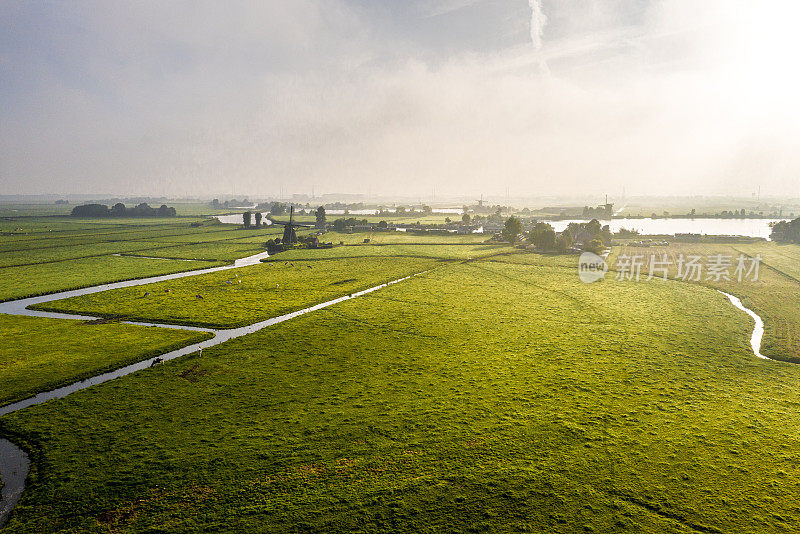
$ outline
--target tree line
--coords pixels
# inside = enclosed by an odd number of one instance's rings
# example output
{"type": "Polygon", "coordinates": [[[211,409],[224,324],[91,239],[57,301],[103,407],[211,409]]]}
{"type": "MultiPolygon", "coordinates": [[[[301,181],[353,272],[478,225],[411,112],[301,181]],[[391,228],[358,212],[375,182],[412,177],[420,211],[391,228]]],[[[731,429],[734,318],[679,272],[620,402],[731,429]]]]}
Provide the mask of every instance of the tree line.
{"type": "Polygon", "coordinates": [[[116,203],[110,209],[107,205],[101,204],[87,204],[76,206],[72,209],[71,215],[78,217],[176,217],[176,209],[163,204],[158,208],[154,208],[145,203],[141,203],[133,207],[129,208],[122,203],[116,203]]]}

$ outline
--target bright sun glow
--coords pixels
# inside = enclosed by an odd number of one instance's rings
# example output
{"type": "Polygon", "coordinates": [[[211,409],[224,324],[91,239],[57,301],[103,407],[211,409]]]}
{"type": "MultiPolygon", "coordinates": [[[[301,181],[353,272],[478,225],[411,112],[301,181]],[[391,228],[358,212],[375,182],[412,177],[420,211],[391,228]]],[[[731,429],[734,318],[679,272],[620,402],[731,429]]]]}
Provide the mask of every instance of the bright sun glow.
{"type": "Polygon", "coordinates": [[[736,84],[735,92],[743,99],[742,104],[753,108],[755,112],[776,113],[797,115],[798,89],[800,85],[800,70],[797,62],[800,51],[800,33],[797,28],[800,17],[800,2],[782,1],[778,2],[747,2],[743,4],[731,3],[727,6],[723,5],[722,10],[727,52],[726,69],[733,77],[731,81],[736,84]]]}

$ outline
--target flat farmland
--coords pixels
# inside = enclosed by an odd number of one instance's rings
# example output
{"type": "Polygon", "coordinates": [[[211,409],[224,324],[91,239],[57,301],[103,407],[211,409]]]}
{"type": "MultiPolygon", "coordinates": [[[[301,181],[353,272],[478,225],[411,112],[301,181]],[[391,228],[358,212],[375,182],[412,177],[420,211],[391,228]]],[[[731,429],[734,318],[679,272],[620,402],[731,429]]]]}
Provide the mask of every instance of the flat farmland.
{"type": "Polygon", "coordinates": [[[13,401],[84,378],[209,338],[210,334],[194,331],[158,328],[119,324],[99,324],[92,322],[6,315],[0,313],[0,405],[13,401]]]}
{"type": "Polygon", "coordinates": [[[736,250],[742,252],[751,256],[760,255],[764,264],[796,280],[800,281],[800,245],[786,244],[779,244],[772,242],[767,243],[755,244],[742,244],[733,246],[736,250]]]}
{"type": "Polygon", "coordinates": [[[415,244],[411,243],[391,245],[374,245],[370,244],[337,246],[332,248],[315,250],[303,249],[285,251],[270,257],[270,261],[311,261],[319,259],[383,257],[404,256],[408,257],[431,258],[454,260],[464,260],[500,254],[516,253],[515,249],[503,244],[461,244],[456,242],[452,244],[415,244]]]}
{"type": "Polygon", "coordinates": [[[263,230],[243,230],[236,227],[207,221],[196,227],[184,220],[169,220],[111,219],[89,220],[66,218],[20,218],[12,221],[2,220],[3,227],[8,226],[9,232],[0,233],[0,299],[6,300],[118,281],[166,274],[221,265],[264,251],[265,234],[255,234],[263,230]],[[256,237],[252,242],[238,242],[234,240],[256,237]]]}
{"type": "Polygon", "coordinates": [[[106,255],[87,258],[0,269],[0,300],[10,300],[91,286],[118,281],[168,274],[189,270],[206,268],[227,263],[228,262],[184,261],[106,255]]]}
{"type": "MultiPolygon", "coordinates": [[[[673,278],[677,276],[677,263],[682,255],[687,261],[690,256],[700,257],[703,265],[698,280],[692,279],[687,282],[702,285],[730,293],[740,298],[745,306],[756,312],[765,321],[765,330],[761,353],[771,358],[800,363],[800,281],[785,273],[800,267],[800,259],[795,260],[788,254],[775,254],[776,246],[770,243],[747,246],[709,243],[702,244],[673,243],[666,247],[633,247],[615,248],[608,263],[619,270],[618,259],[623,255],[638,255],[643,257],[642,278],[648,277],[650,256],[654,255],[658,261],[666,254],[670,263],[668,275],[673,278]],[[759,254],[766,260],[760,266],[757,280],[753,280],[753,274],[744,273],[740,282],[735,272],[739,257],[743,253],[749,254],[745,259],[745,268],[750,269],[750,257],[759,254]],[[718,279],[708,271],[708,264],[718,255],[729,258],[731,264],[728,270],[730,280],[718,279]],[[771,266],[780,266],[780,270],[771,266]]],[[[619,274],[610,272],[608,276],[614,276],[619,274]]],[[[793,247],[781,250],[794,251],[793,247]]]]}
{"type": "Polygon", "coordinates": [[[70,298],[36,306],[37,309],[113,317],[154,322],[186,324],[215,327],[233,327],[251,324],[406,276],[427,270],[437,265],[437,260],[400,258],[353,258],[307,262],[272,262],[228,271],[224,271],[70,298]]]}
{"type": "Polygon", "coordinates": [[[6,528],[13,533],[49,531],[117,532],[226,530],[234,522],[237,529],[259,531],[494,531],[781,532],[798,528],[800,434],[786,422],[800,415],[800,368],[754,358],[749,347],[750,320],[713,289],[674,281],[580,283],[575,273],[554,262],[528,265],[486,260],[447,264],[394,286],[275,326],[194,355],[2,419],[2,427],[23,438],[40,460],[31,484],[6,528]]]}

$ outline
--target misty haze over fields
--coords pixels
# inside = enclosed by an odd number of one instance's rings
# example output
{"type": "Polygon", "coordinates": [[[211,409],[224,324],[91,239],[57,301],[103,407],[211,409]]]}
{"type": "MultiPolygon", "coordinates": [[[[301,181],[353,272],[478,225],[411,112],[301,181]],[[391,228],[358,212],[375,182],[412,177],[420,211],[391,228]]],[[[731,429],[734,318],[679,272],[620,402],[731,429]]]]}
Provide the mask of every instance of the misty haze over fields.
{"type": "Polygon", "coordinates": [[[800,40],[796,27],[800,5],[789,1],[521,0],[417,0],[406,2],[372,2],[361,0],[296,0],[255,2],[67,2],[4,2],[0,8],[0,182],[3,194],[78,193],[162,195],[275,195],[279,193],[371,192],[376,195],[495,195],[620,194],[723,194],[749,196],[760,186],[763,195],[800,195],[800,111],[795,104],[800,83],[794,59],[800,40]]]}

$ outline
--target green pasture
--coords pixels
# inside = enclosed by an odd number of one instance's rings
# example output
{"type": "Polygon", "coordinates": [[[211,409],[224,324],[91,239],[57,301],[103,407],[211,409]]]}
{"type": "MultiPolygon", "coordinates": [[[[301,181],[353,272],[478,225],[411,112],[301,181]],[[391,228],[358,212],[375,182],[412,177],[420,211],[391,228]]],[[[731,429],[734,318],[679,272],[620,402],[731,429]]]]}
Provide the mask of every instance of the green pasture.
{"type": "Polygon", "coordinates": [[[742,252],[751,256],[760,255],[764,264],[796,280],[800,281],[800,245],[790,244],[780,244],[773,242],[755,244],[738,244],[734,246],[735,250],[742,252]]]}
{"type": "Polygon", "coordinates": [[[408,244],[384,245],[374,245],[370,244],[346,246],[338,246],[327,249],[299,249],[286,251],[270,256],[269,261],[312,261],[318,259],[351,258],[362,257],[386,257],[401,256],[455,260],[466,260],[481,257],[501,254],[518,253],[515,249],[503,244],[420,244],[406,243],[408,244]]]}
{"type": "Polygon", "coordinates": [[[339,260],[322,260],[310,262],[270,262],[253,266],[81,296],[34,306],[38,309],[57,310],[98,316],[111,316],[145,321],[219,327],[243,326],[313,305],[393,280],[430,269],[437,264],[437,260],[418,258],[348,258],[339,260]]]}
{"type": "Polygon", "coordinates": [[[412,232],[394,231],[355,232],[350,234],[330,231],[320,236],[320,241],[338,244],[342,241],[346,244],[362,244],[365,239],[369,239],[371,244],[425,244],[477,244],[485,242],[489,237],[484,234],[474,234],[460,235],[454,234],[444,235],[426,234],[416,235],[412,232]]]}
{"type": "MultiPolygon", "coordinates": [[[[796,274],[800,269],[800,247],[794,246],[782,247],[766,242],[761,244],[747,245],[673,243],[666,247],[617,247],[609,258],[609,264],[614,268],[620,255],[641,255],[645,264],[642,268],[643,279],[649,272],[649,262],[652,254],[660,261],[665,253],[671,263],[668,276],[677,277],[677,262],[682,254],[686,261],[692,256],[699,256],[704,266],[699,279],[686,282],[722,290],[740,298],[745,306],[753,310],[764,320],[765,330],[761,353],[771,358],[800,363],[800,283],[796,274]],[[758,254],[764,259],[759,268],[757,280],[753,281],[753,274],[743,273],[742,282],[734,275],[740,254],[746,254],[745,265],[749,269],[749,258],[758,254]],[[709,259],[718,255],[729,258],[732,264],[728,271],[730,280],[712,278],[708,269],[709,259]]],[[[617,276],[612,271],[608,276],[617,276]]]]}
{"type": "Polygon", "coordinates": [[[555,258],[529,265],[493,260],[447,264],[389,288],[309,314],[187,357],[1,419],[0,426],[30,450],[34,461],[30,484],[6,528],[10,532],[173,532],[177,531],[360,532],[783,532],[800,529],[800,432],[790,423],[800,415],[800,367],[753,358],[748,342],[751,321],[713,289],[675,281],[582,283],[555,258]]]}
{"type": "Polygon", "coordinates": [[[174,273],[189,270],[202,269],[224,264],[228,262],[183,261],[108,255],[18,267],[0,268],[0,300],[10,300],[119,281],[174,273]]]}
{"type": "MultiPolygon", "coordinates": [[[[263,243],[259,245],[253,244],[214,241],[207,243],[182,244],[156,247],[129,253],[134,256],[198,260],[234,262],[234,260],[257,254],[264,251],[263,243]]],[[[151,246],[155,243],[150,242],[151,246]]]]}
{"type": "Polygon", "coordinates": [[[263,229],[246,230],[206,221],[194,228],[185,219],[86,219],[30,217],[11,220],[0,219],[0,231],[8,224],[8,232],[0,232],[0,300],[19,298],[134,278],[141,278],[220,265],[264,251],[264,242],[276,231],[263,229]]]}
{"type": "Polygon", "coordinates": [[[120,324],[100,324],[82,321],[6,315],[0,313],[0,405],[29,396],[43,390],[48,390],[90,376],[200,341],[209,338],[210,334],[195,331],[137,326],[120,324]]]}
{"type": "MultiPolygon", "coordinates": [[[[48,303],[46,309],[132,319],[225,327],[249,324],[422,271],[399,284],[307,314],[192,355],[0,419],[0,436],[11,436],[28,451],[33,461],[28,487],[4,532],[659,532],[783,532],[800,530],[800,431],[791,424],[800,414],[800,366],[755,358],[748,344],[753,321],[714,289],[736,294],[765,320],[764,355],[800,362],[800,247],[772,244],[673,244],[663,247],[615,247],[608,261],[613,268],[621,253],[670,258],[669,280],[647,280],[646,262],[639,282],[616,280],[613,269],[602,282],[583,284],[577,276],[578,255],[543,255],[482,242],[485,236],[415,236],[399,233],[349,234],[329,233],[320,240],[348,243],[331,249],[285,251],[258,265],[48,303]],[[763,257],[758,280],[701,280],[689,283],[674,279],[679,255],[763,257]]],[[[0,222],[0,299],[222,264],[256,252],[282,228],[245,230],[229,224],[190,228],[187,220],[146,224],[20,218],[21,231],[5,233],[9,220],[0,222]],[[220,261],[179,261],[107,254],[116,247],[131,247],[127,253],[220,261]],[[36,265],[12,267],[14,259],[40,258],[36,265]],[[103,254],[71,260],[69,255],[87,251],[103,254]]],[[[0,315],[0,404],[201,339],[197,332],[0,315]]]]}

